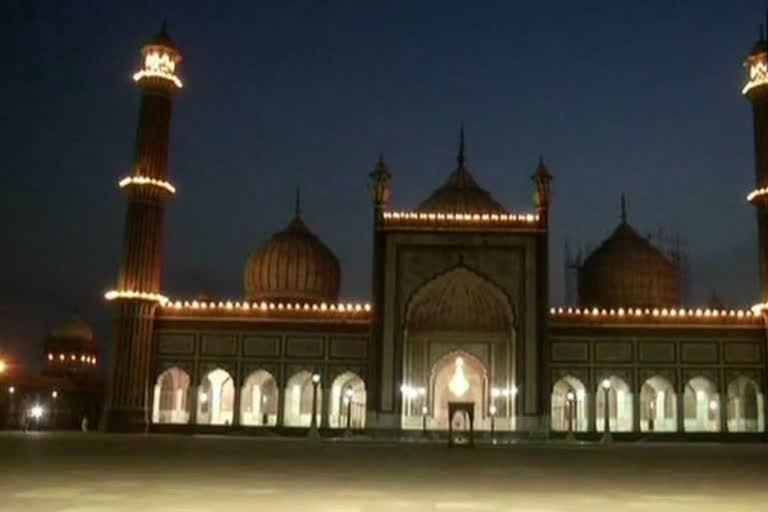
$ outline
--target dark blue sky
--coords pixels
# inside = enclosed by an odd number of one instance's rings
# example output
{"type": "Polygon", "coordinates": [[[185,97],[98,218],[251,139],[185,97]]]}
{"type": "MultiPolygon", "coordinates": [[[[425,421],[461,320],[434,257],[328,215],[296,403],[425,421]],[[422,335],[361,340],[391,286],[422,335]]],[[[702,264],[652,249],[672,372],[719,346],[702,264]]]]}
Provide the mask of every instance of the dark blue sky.
{"type": "Polygon", "coordinates": [[[126,204],[115,183],[130,171],[139,96],[130,76],[139,63],[139,46],[157,31],[163,15],[183,54],[184,89],[178,97],[172,131],[172,175],[178,191],[168,214],[165,289],[173,298],[199,294],[236,298],[242,295],[242,268],[249,253],[290,220],[294,187],[302,186],[305,219],[339,256],[343,270],[343,297],[368,300],[371,214],[365,180],[380,150],[393,169],[394,207],[412,208],[438,186],[453,168],[460,120],[466,124],[469,163],[478,181],[513,212],[532,210],[531,173],[541,152],[556,179],[551,232],[552,303],[563,301],[562,242],[598,244],[618,223],[619,193],[627,192],[630,222],[644,233],[661,227],[686,239],[691,263],[692,303],[704,303],[716,289],[729,306],[746,306],[757,300],[756,232],[754,214],[744,197],[754,182],[750,108],[740,96],[744,59],[755,39],[765,0],[734,2],[673,1],[643,2],[209,2],[18,2],[3,13],[2,150],[0,213],[5,225],[0,262],[5,273],[0,289],[0,346],[26,357],[37,353],[45,331],[77,307],[95,326],[101,339],[112,340],[111,321],[101,296],[115,281],[126,204]]]}

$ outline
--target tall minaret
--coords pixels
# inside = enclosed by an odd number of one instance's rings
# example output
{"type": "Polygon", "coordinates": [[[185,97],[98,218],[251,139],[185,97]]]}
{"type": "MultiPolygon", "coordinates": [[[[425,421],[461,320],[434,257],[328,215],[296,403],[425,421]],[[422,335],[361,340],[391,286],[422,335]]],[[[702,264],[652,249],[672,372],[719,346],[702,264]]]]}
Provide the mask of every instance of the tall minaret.
{"type": "Polygon", "coordinates": [[[168,34],[164,21],[161,32],[142,48],[143,67],[132,77],[142,90],[136,138],[134,164],[131,174],[120,181],[119,185],[127,197],[128,203],[117,289],[107,293],[106,298],[117,302],[116,339],[115,354],[111,374],[108,380],[104,420],[104,429],[111,431],[143,431],[149,426],[150,396],[150,377],[154,315],[156,306],[166,300],[161,293],[161,275],[163,261],[164,223],[166,202],[176,192],[169,180],[168,160],[172,97],[183,86],[176,72],[176,67],[182,57],[168,34]]]}
{"type": "Polygon", "coordinates": [[[742,92],[752,102],[755,158],[756,182],[755,190],[748,194],[748,200],[756,207],[757,213],[759,254],[758,255],[761,289],[761,303],[768,304],[768,45],[761,27],[758,41],[753,48],[745,64],[747,71],[746,83],[742,92]]]}

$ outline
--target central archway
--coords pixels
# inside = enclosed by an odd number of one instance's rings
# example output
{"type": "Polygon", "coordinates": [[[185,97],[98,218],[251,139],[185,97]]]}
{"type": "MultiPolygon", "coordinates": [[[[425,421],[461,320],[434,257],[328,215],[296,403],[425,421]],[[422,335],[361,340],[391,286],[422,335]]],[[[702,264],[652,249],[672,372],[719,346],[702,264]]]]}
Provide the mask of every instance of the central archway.
{"type": "Polygon", "coordinates": [[[433,419],[433,428],[441,430],[449,430],[449,402],[474,402],[474,417],[478,419],[486,417],[487,411],[485,405],[488,401],[488,372],[484,365],[475,357],[465,352],[457,351],[444,357],[435,364],[432,370],[430,390],[433,397],[430,414],[433,419]]]}
{"type": "Polygon", "coordinates": [[[466,266],[460,263],[454,267],[427,280],[412,293],[405,306],[403,329],[403,380],[399,383],[402,394],[401,425],[403,429],[448,429],[448,401],[475,401],[475,427],[479,430],[490,430],[492,422],[497,430],[514,430],[516,404],[514,311],[508,296],[500,286],[466,266]]]}

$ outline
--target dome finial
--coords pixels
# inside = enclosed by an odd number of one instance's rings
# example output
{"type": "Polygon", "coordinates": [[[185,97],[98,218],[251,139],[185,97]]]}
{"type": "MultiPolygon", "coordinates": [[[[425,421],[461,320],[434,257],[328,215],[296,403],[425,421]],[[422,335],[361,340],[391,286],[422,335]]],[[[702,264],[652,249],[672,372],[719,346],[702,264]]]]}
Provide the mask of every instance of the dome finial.
{"type": "Polygon", "coordinates": [[[463,169],[466,165],[465,150],[465,143],[464,124],[462,120],[460,127],[460,137],[458,153],[457,158],[458,167],[463,169]]]}
{"type": "Polygon", "coordinates": [[[627,222],[627,217],[626,202],[625,195],[622,191],[621,198],[621,220],[622,224],[626,224],[627,222]]]}
{"type": "Polygon", "coordinates": [[[166,36],[168,36],[167,29],[167,18],[165,17],[164,16],[161,26],[160,34],[166,36]]]}
{"type": "Polygon", "coordinates": [[[296,218],[300,218],[301,214],[301,210],[300,191],[300,187],[298,186],[296,187],[295,204],[295,216],[296,218]]]}

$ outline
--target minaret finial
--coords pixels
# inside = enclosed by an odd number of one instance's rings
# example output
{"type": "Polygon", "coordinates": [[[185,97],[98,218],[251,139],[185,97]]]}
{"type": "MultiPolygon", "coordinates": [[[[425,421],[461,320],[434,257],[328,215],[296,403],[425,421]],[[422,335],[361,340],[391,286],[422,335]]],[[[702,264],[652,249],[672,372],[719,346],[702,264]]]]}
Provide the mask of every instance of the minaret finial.
{"type": "Polygon", "coordinates": [[[626,224],[627,222],[626,200],[625,195],[623,192],[621,195],[621,220],[622,224],[626,224]]]}
{"type": "Polygon", "coordinates": [[[459,148],[457,158],[458,168],[464,168],[466,164],[465,151],[465,142],[464,125],[463,120],[460,126],[460,135],[459,148]]]}
{"type": "Polygon", "coordinates": [[[298,218],[301,216],[301,212],[300,191],[300,187],[297,186],[296,190],[295,203],[295,217],[298,218]]]}

